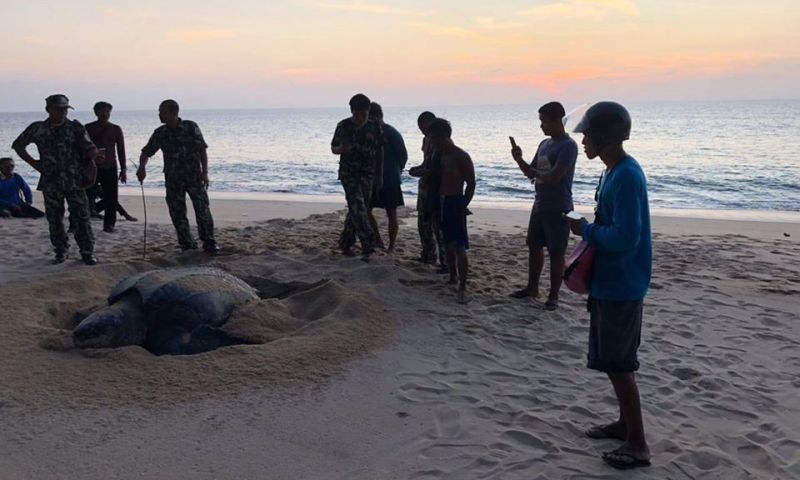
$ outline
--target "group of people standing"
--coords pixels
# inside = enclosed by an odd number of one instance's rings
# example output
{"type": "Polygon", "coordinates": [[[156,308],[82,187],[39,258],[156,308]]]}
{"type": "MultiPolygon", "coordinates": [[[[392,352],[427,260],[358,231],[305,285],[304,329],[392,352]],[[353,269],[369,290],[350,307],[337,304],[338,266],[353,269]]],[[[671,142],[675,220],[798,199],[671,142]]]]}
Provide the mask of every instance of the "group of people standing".
{"type": "MultiPolygon", "coordinates": [[[[104,232],[115,232],[116,215],[118,211],[130,220],[136,220],[120,207],[118,200],[118,182],[127,183],[127,165],[123,132],[119,126],[109,122],[113,106],[106,102],[98,102],[93,108],[98,120],[85,125],[68,118],[69,100],[65,95],[57,94],[46,98],[47,119],[32,123],[13,142],[12,147],[19,157],[40,173],[38,188],[43,195],[51,242],[55,253],[54,263],[65,262],[69,246],[69,238],[64,227],[65,201],[68,206],[70,228],[79,247],[82,260],[89,266],[98,263],[94,253],[95,238],[90,221],[90,214],[100,208],[86,189],[93,189],[94,185],[86,185],[87,170],[93,172],[101,190],[104,213],[104,232]],[[38,148],[39,159],[35,159],[26,149],[32,143],[38,148]]],[[[159,118],[164,125],[156,129],[142,151],[136,177],[141,181],[146,177],[146,161],[160,149],[163,154],[168,209],[177,233],[180,247],[184,249],[198,248],[190,232],[186,212],[185,197],[188,193],[194,205],[200,237],[206,251],[213,254],[218,251],[213,232],[213,223],[206,191],[208,184],[206,145],[199,128],[194,122],[180,120],[178,103],[168,99],[159,106],[159,118]]],[[[3,177],[0,181],[0,215],[39,217],[43,214],[33,207],[29,188],[19,175],[13,173],[13,159],[3,158],[0,162],[3,177]]]]}
{"type": "MultiPolygon", "coordinates": [[[[394,128],[383,122],[382,108],[361,93],[350,99],[351,116],[337,125],[331,144],[332,153],[340,156],[339,173],[347,201],[348,213],[338,246],[347,255],[354,255],[352,249],[357,237],[361,242],[363,259],[367,261],[377,246],[383,247],[377,224],[372,213],[372,207],[386,208],[389,225],[389,254],[394,250],[398,227],[396,207],[403,204],[400,175],[407,162],[408,156],[402,137],[394,128]]],[[[474,168],[470,155],[453,143],[451,123],[426,110],[417,117],[418,127],[423,135],[421,164],[409,169],[409,175],[418,178],[417,223],[421,246],[420,262],[439,266],[439,273],[450,274],[449,283],[458,284],[458,301],[467,302],[468,257],[469,242],[466,217],[471,213],[468,206],[474,194],[476,185],[474,168]]],[[[544,247],[548,249],[550,257],[551,284],[547,300],[543,306],[546,310],[556,310],[570,228],[563,213],[573,211],[572,186],[577,156],[577,144],[566,132],[561,119],[566,115],[563,106],[557,102],[551,102],[538,109],[542,132],[548,137],[539,144],[533,162],[524,161],[521,148],[514,143],[511,154],[522,172],[535,184],[536,195],[529,224],[527,242],[530,251],[528,285],[510,295],[516,298],[539,297],[538,281],[544,266],[544,247]]]]}
{"type": "MultiPolygon", "coordinates": [[[[595,250],[587,307],[591,315],[587,367],[606,373],[613,386],[619,405],[619,418],[612,423],[593,426],[584,433],[591,438],[622,440],[622,446],[603,454],[603,460],[616,468],[625,469],[650,465],[650,453],[645,439],[639,395],[634,373],[639,369],[637,354],[641,338],[643,303],[651,276],[652,253],[649,210],[645,175],[636,160],[624,151],[622,143],[630,138],[631,118],[625,107],[613,102],[599,102],[588,109],[574,131],[583,135],[583,148],[590,160],[599,157],[606,167],[596,191],[597,206],[593,223],[573,215],[572,187],[578,152],[577,144],[565,130],[563,105],[551,101],[538,110],[541,131],[547,137],[539,144],[531,161],[525,161],[522,150],[511,137],[511,156],[523,174],[534,184],[535,194],[526,241],[529,251],[528,283],[510,295],[515,298],[538,297],[546,247],[550,258],[550,287],[543,309],[556,311],[565,268],[565,255],[571,231],[595,250]]],[[[476,189],[475,173],[470,155],[453,142],[451,123],[426,111],[418,116],[418,126],[423,135],[423,163],[409,170],[410,176],[419,177],[418,226],[422,249],[419,261],[440,265],[440,271],[450,273],[449,283],[458,284],[458,301],[465,304],[468,272],[467,252],[469,245],[467,226],[468,207],[476,189]]],[[[339,174],[347,200],[348,212],[338,246],[349,256],[357,236],[361,242],[363,259],[368,261],[379,237],[370,206],[385,206],[390,220],[390,251],[394,249],[397,230],[396,206],[403,203],[397,182],[387,183],[387,178],[398,178],[407,160],[406,149],[400,157],[392,143],[403,142],[399,134],[389,134],[379,106],[360,93],[350,99],[351,116],[338,123],[331,144],[332,153],[340,157],[339,174]]]]}
{"type": "MultiPolygon", "coordinates": [[[[348,208],[343,230],[339,239],[339,247],[345,255],[352,256],[357,237],[360,242],[362,259],[368,261],[377,246],[383,247],[377,224],[372,213],[372,207],[386,208],[389,225],[389,254],[394,250],[398,231],[397,206],[404,204],[400,184],[401,172],[409,159],[401,134],[384,122],[382,108],[363,94],[356,94],[349,102],[351,116],[337,123],[331,144],[332,153],[339,156],[339,178],[343,187],[348,208]]],[[[418,223],[423,250],[419,260],[425,263],[435,263],[438,257],[442,269],[450,274],[450,283],[458,284],[458,300],[465,303],[468,266],[466,251],[469,247],[466,220],[469,204],[475,192],[475,176],[473,164],[468,154],[453,143],[451,123],[425,111],[418,119],[418,125],[423,134],[423,164],[410,169],[410,174],[419,178],[418,223]]]]}

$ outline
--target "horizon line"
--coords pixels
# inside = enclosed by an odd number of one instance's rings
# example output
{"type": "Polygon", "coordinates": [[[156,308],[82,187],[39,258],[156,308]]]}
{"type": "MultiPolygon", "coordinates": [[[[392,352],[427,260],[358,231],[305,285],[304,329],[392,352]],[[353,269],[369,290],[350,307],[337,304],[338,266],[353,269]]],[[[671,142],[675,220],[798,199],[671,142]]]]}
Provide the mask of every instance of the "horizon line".
{"type": "MultiPolygon", "coordinates": [[[[631,105],[644,104],[703,103],[744,103],[761,102],[800,101],[800,97],[794,98],[777,98],[722,99],[704,100],[693,99],[681,100],[670,99],[666,100],[636,100],[624,103],[631,105]]],[[[182,110],[195,112],[202,111],[253,111],[276,110],[323,110],[344,109],[348,108],[346,104],[339,106],[319,106],[315,107],[299,106],[275,106],[253,107],[212,107],[194,108],[182,107],[182,110]]],[[[459,107],[463,108],[486,107],[505,107],[539,105],[535,102],[521,102],[519,103],[452,104],[426,105],[383,105],[384,108],[410,109],[412,108],[430,110],[430,109],[459,107]]],[[[44,107],[40,110],[0,110],[0,114],[23,114],[44,112],[44,107]]],[[[145,112],[157,110],[157,106],[148,108],[115,109],[116,112],[145,112]]],[[[82,110],[76,109],[72,112],[92,112],[92,110],[82,110]]]]}

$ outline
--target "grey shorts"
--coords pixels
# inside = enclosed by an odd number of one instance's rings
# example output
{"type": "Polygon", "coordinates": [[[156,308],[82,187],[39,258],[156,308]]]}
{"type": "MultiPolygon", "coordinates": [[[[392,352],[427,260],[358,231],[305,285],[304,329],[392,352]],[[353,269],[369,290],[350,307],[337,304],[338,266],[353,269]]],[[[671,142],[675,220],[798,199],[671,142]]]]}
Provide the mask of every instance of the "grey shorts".
{"type": "Polygon", "coordinates": [[[643,304],[642,300],[634,301],[608,301],[589,298],[590,326],[588,357],[588,368],[609,373],[622,373],[633,372],[639,369],[637,354],[641,339],[643,304]]]}
{"type": "Polygon", "coordinates": [[[526,242],[529,247],[534,248],[539,248],[546,247],[550,256],[562,256],[565,254],[569,237],[569,226],[562,212],[537,212],[532,209],[529,223],[526,242]]]}

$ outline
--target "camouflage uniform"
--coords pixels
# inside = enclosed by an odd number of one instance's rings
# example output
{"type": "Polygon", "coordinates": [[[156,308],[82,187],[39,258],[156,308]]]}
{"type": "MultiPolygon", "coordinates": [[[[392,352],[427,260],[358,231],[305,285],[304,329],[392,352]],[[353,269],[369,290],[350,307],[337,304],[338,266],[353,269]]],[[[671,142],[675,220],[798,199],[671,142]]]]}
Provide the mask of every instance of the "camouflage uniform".
{"type": "Polygon", "coordinates": [[[339,247],[344,250],[354,246],[357,236],[361,243],[363,253],[370,253],[374,251],[375,235],[368,219],[368,213],[373,184],[376,159],[384,142],[384,134],[380,123],[370,120],[360,128],[355,125],[350,117],[337,124],[331,146],[346,144],[352,145],[352,153],[340,155],[339,178],[343,186],[348,207],[348,212],[339,241],[339,247]]]}
{"type": "Polygon", "coordinates": [[[422,167],[425,172],[418,181],[417,216],[418,229],[422,247],[421,259],[427,263],[434,263],[437,259],[437,251],[439,263],[442,267],[446,267],[446,252],[444,246],[438,212],[438,187],[430,183],[438,181],[439,175],[429,171],[439,166],[438,158],[434,158],[435,154],[429,140],[425,137],[422,149],[424,157],[422,167]]]}
{"type": "Polygon", "coordinates": [[[180,247],[184,249],[192,249],[197,247],[191,233],[186,210],[186,194],[188,193],[194,207],[199,236],[207,250],[215,246],[213,219],[210,211],[208,196],[203,184],[200,155],[207,147],[198,125],[192,121],[180,120],[177,128],[169,128],[165,124],[156,129],[141,152],[151,158],[160,148],[164,158],[164,170],[166,193],[166,200],[171,219],[176,231],[180,247]]]}
{"type": "Polygon", "coordinates": [[[85,192],[81,187],[81,179],[80,166],[88,161],[88,153],[96,146],[91,142],[84,126],[76,120],[67,120],[59,126],[52,126],[48,120],[35,122],[25,129],[13,143],[12,148],[23,149],[32,143],[36,145],[39,152],[39,167],[41,174],[37,189],[42,191],[44,199],[46,217],[48,221],[51,242],[56,253],[65,253],[69,247],[69,240],[64,227],[65,199],[69,207],[70,220],[75,226],[74,236],[82,255],[92,255],[94,245],[94,238],[90,222],[89,206],[85,192]]]}

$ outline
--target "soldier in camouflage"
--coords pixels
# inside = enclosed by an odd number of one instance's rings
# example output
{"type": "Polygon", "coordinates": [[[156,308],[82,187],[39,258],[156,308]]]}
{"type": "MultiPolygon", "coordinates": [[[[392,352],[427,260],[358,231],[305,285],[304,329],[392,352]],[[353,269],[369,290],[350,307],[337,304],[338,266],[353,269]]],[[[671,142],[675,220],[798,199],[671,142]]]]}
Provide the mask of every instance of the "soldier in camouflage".
{"type": "Polygon", "coordinates": [[[175,100],[164,100],[159,107],[159,119],[164,124],[156,129],[142,150],[137,175],[138,181],[143,182],[146,176],[146,166],[148,159],[161,150],[163,155],[167,206],[177,234],[179,245],[182,250],[196,249],[197,245],[192,237],[186,212],[186,194],[188,194],[194,207],[199,236],[207,253],[216,254],[219,250],[214,237],[213,218],[210,211],[207,189],[209,184],[207,146],[197,123],[179,118],[179,106],[175,100]]]}
{"type": "Polygon", "coordinates": [[[368,213],[371,195],[382,188],[383,176],[383,149],[384,135],[381,125],[377,122],[369,119],[370,99],[362,94],[356,94],[349,102],[352,115],[338,123],[331,144],[332,153],[340,156],[339,171],[339,179],[343,186],[348,207],[348,211],[338,245],[346,255],[352,255],[352,249],[357,236],[361,243],[363,259],[368,260],[370,254],[374,253],[375,236],[369,221],[368,213]]]}
{"type": "Polygon", "coordinates": [[[81,168],[94,160],[98,150],[91,141],[83,125],[76,120],[67,119],[68,109],[72,108],[67,97],[59,94],[49,96],[46,100],[46,110],[49,116],[47,120],[34,122],[23,131],[11,146],[21,158],[41,174],[38,188],[43,193],[46,217],[49,225],[50,239],[55,251],[55,263],[62,263],[66,258],[69,246],[69,240],[64,227],[65,199],[69,207],[70,219],[76,224],[74,235],[84,262],[88,265],[95,265],[97,261],[93,254],[94,238],[90,222],[88,201],[82,186],[81,168]],[[32,143],[37,146],[40,159],[36,160],[27,152],[26,147],[32,143]]]}

